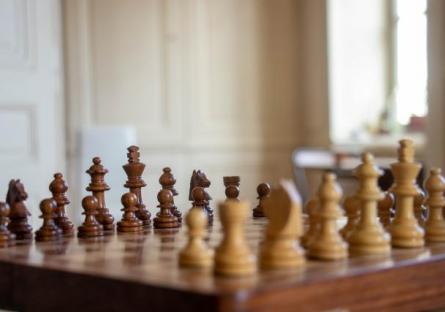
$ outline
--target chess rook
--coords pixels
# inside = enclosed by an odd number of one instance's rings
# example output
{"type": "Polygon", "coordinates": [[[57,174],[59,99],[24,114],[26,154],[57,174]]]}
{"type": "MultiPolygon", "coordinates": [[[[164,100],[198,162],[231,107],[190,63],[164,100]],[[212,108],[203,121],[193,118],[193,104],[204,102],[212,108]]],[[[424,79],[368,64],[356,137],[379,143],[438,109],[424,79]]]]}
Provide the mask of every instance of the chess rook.
{"type": "Polygon", "coordinates": [[[348,257],[347,245],[343,240],[337,228],[337,220],[341,217],[342,212],[338,204],[342,194],[341,187],[337,184],[335,174],[331,173],[325,173],[323,176],[322,182],[318,192],[319,206],[318,216],[319,216],[320,227],[314,238],[308,248],[308,256],[312,258],[323,260],[335,260],[344,259],[348,257]]]}
{"type": "Polygon", "coordinates": [[[78,227],[78,237],[83,237],[83,238],[103,236],[104,235],[103,226],[97,221],[96,216],[98,213],[98,209],[99,203],[96,197],[91,195],[83,198],[82,202],[82,206],[84,211],[85,219],[82,225],[78,227]]]}
{"type": "Polygon", "coordinates": [[[117,228],[118,232],[141,232],[144,230],[144,226],[143,221],[138,218],[135,213],[139,210],[138,206],[137,208],[138,200],[137,196],[131,192],[123,194],[121,198],[121,202],[124,208],[120,210],[124,212],[124,213],[121,221],[117,222],[117,228]]]}
{"type": "Polygon", "coordinates": [[[431,242],[445,242],[445,223],[443,215],[443,211],[445,204],[445,199],[443,194],[445,190],[445,181],[441,174],[441,169],[437,168],[431,168],[429,177],[425,180],[425,188],[428,192],[428,196],[426,200],[426,204],[428,207],[428,218],[425,224],[425,237],[426,241],[431,242]]]}
{"type": "Polygon", "coordinates": [[[159,211],[154,219],[154,227],[157,229],[161,229],[176,228],[180,226],[179,222],[172,212],[173,206],[173,194],[170,190],[162,189],[157,196],[159,203],[158,207],[160,208],[160,213],[159,211]]]}
{"type": "Polygon", "coordinates": [[[5,202],[0,202],[0,248],[7,247],[14,245],[15,243],[16,236],[8,230],[7,226],[9,221],[8,215],[9,217],[9,209],[6,204],[5,202]]]}
{"type": "Polygon", "coordinates": [[[268,219],[268,224],[265,231],[265,238],[260,246],[259,261],[261,269],[266,270],[279,270],[294,269],[303,266],[305,263],[304,252],[300,246],[298,240],[303,235],[303,230],[301,202],[300,197],[292,182],[282,181],[276,189],[272,190],[270,196],[264,201],[264,212],[268,219]]]}
{"type": "Polygon", "coordinates": [[[349,251],[351,255],[387,255],[391,252],[390,238],[382,226],[378,219],[377,212],[377,202],[383,198],[383,194],[378,186],[378,178],[383,172],[375,166],[373,156],[369,153],[362,154],[362,163],[354,170],[359,182],[359,188],[357,194],[357,199],[359,200],[360,214],[359,220],[357,224],[353,229],[347,240],[349,244],[349,251]]]}
{"type": "Polygon", "coordinates": [[[225,188],[225,193],[227,200],[238,200],[239,192],[240,181],[240,177],[238,176],[225,176],[224,178],[223,176],[223,181],[225,188]]]}
{"type": "Polygon", "coordinates": [[[108,170],[104,168],[99,157],[93,157],[93,165],[86,171],[91,177],[91,182],[86,189],[87,191],[91,191],[93,196],[97,198],[98,204],[97,213],[95,216],[97,220],[102,226],[105,234],[110,234],[114,232],[115,225],[113,216],[108,212],[110,211],[106,208],[105,199],[105,191],[110,190],[110,187],[106,184],[104,180],[104,176],[108,173],[108,170]]]}
{"type": "Polygon", "coordinates": [[[257,186],[257,194],[258,204],[253,210],[253,217],[256,218],[260,218],[265,217],[264,213],[263,204],[265,200],[269,195],[271,190],[270,185],[267,183],[262,183],[257,186]]]}
{"type": "Polygon", "coordinates": [[[10,181],[6,198],[6,202],[10,209],[9,213],[9,217],[10,221],[8,225],[8,230],[15,234],[17,240],[28,240],[32,238],[33,234],[31,225],[28,224],[28,216],[31,215],[29,211],[26,206],[25,201],[27,199],[28,195],[25,190],[23,185],[19,179],[15,180],[14,179],[10,181]]]}
{"type": "Polygon", "coordinates": [[[122,166],[126,174],[128,179],[124,185],[129,191],[137,196],[137,207],[138,209],[135,213],[137,217],[141,220],[146,228],[150,227],[151,221],[151,215],[146,206],[143,202],[142,197],[141,189],[147,185],[142,178],[142,175],[144,171],[146,166],[140,160],[139,147],[133,145],[127,148],[128,154],[127,152],[128,163],[122,166]]]}
{"type": "Polygon", "coordinates": [[[68,187],[63,178],[63,174],[57,172],[54,176],[54,180],[49,184],[49,189],[52,194],[52,198],[55,200],[57,205],[55,211],[55,222],[58,227],[62,230],[64,236],[74,236],[74,226],[72,222],[67,218],[66,213],[65,206],[69,204],[70,202],[66,195],[67,190],[68,192],[68,187]]]}
{"type": "Polygon", "coordinates": [[[250,211],[249,206],[247,202],[231,200],[219,204],[218,211],[223,230],[223,239],[215,251],[214,268],[215,274],[227,276],[242,276],[251,275],[256,272],[256,260],[249,247],[246,241],[244,231],[244,226],[250,211]]]}
{"type": "Polygon", "coordinates": [[[43,224],[40,229],[35,232],[35,239],[38,241],[50,241],[57,240],[61,239],[63,232],[55,223],[55,219],[57,215],[55,212],[57,208],[57,202],[52,198],[41,200],[40,204],[41,216],[39,217],[43,219],[43,224]]]}
{"type": "Polygon", "coordinates": [[[414,213],[414,199],[418,192],[418,188],[416,185],[416,178],[421,168],[420,164],[414,162],[414,150],[412,141],[406,139],[399,141],[400,145],[398,151],[398,162],[391,164],[391,170],[394,177],[394,184],[391,189],[395,195],[396,203],[395,216],[391,224],[388,229],[391,236],[391,243],[393,247],[410,248],[416,248],[424,246],[424,231],[419,225],[414,213]]]}
{"type": "Polygon", "coordinates": [[[208,248],[204,240],[206,233],[207,223],[208,221],[205,212],[200,207],[192,207],[187,214],[185,220],[188,230],[188,241],[185,247],[179,252],[179,264],[181,267],[200,268],[204,268],[211,267],[213,263],[213,251],[208,248]]]}
{"type": "MultiPolygon", "coordinates": [[[[163,189],[167,189],[171,191],[174,197],[173,196],[173,201],[175,196],[179,195],[176,189],[175,188],[176,180],[169,167],[165,167],[164,169],[163,167],[163,174],[160,176],[159,181],[163,189]]],[[[177,219],[180,224],[182,221],[182,215],[180,211],[178,209],[173,202],[173,206],[172,211],[173,214],[177,219]]]]}

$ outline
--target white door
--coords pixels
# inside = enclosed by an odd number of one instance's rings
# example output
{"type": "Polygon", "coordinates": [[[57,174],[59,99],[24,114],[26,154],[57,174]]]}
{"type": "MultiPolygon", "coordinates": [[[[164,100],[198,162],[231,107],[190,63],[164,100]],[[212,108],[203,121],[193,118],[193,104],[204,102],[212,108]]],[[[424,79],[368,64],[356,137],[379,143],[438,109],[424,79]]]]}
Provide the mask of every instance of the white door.
{"type": "Polygon", "coordinates": [[[28,207],[31,211],[33,226],[40,224],[38,204],[41,199],[50,195],[48,187],[54,173],[64,169],[63,87],[61,60],[61,35],[60,4],[59,0],[0,0],[0,200],[4,200],[7,190],[9,179],[20,178],[24,184],[29,196],[28,207]]]}

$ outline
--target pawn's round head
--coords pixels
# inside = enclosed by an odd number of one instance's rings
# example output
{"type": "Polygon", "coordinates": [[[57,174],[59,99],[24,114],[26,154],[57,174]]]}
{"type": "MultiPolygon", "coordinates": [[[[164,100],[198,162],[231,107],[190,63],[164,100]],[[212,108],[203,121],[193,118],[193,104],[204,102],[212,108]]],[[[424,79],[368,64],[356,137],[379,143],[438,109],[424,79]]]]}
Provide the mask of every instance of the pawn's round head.
{"type": "Polygon", "coordinates": [[[204,188],[197,186],[198,187],[194,187],[192,191],[192,197],[195,202],[200,202],[204,201],[206,197],[206,192],[205,194],[204,188]]]}
{"type": "Polygon", "coordinates": [[[124,207],[132,207],[136,205],[137,203],[138,198],[137,197],[134,193],[129,192],[124,194],[123,194],[121,198],[121,202],[124,207]]]}
{"type": "Polygon", "coordinates": [[[208,220],[204,212],[201,208],[197,207],[193,207],[195,208],[190,209],[186,217],[186,223],[189,229],[194,229],[205,228],[207,225],[208,220]]]}
{"type": "Polygon", "coordinates": [[[259,197],[263,197],[268,195],[270,193],[271,189],[269,184],[267,183],[262,183],[257,186],[257,193],[259,197]]]}
{"type": "Polygon", "coordinates": [[[367,152],[366,152],[362,154],[361,158],[363,163],[368,164],[373,163],[374,159],[373,155],[371,153],[367,152]]]}
{"type": "Polygon", "coordinates": [[[173,195],[171,191],[167,189],[163,189],[158,193],[157,198],[160,204],[162,205],[166,204],[174,202],[173,201],[173,195]]]}
{"type": "Polygon", "coordinates": [[[57,205],[54,199],[50,198],[49,198],[42,200],[40,203],[40,209],[43,215],[48,215],[53,213],[57,206],[57,205]]]}
{"type": "Polygon", "coordinates": [[[85,211],[92,211],[97,209],[98,207],[98,201],[95,196],[90,195],[85,197],[84,197],[82,201],[82,207],[83,207],[85,211]]]}
{"type": "Polygon", "coordinates": [[[94,157],[93,160],[92,159],[94,165],[98,165],[101,164],[101,160],[100,157],[94,157]]]}
{"type": "Polygon", "coordinates": [[[9,208],[5,202],[0,202],[0,217],[3,217],[4,218],[9,216],[9,208]]]}

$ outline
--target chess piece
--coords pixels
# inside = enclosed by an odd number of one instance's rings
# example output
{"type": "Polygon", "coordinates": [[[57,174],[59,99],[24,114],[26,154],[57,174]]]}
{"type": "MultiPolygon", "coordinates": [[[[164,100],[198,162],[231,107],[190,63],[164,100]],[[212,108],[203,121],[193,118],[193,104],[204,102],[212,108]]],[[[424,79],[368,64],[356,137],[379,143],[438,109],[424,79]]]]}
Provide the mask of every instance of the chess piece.
{"type": "Polygon", "coordinates": [[[360,203],[360,217],[359,221],[348,238],[349,248],[350,254],[357,255],[387,255],[391,252],[390,238],[382,226],[378,219],[377,212],[377,202],[383,198],[383,194],[378,186],[378,179],[382,172],[374,163],[374,157],[369,153],[362,154],[362,164],[357,167],[355,173],[359,182],[359,188],[357,194],[357,198],[360,203]]]}
{"type": "Polygon", "coordinates": [[[223,238],[220,244],[216,249],[215,253],[214,266],[215,273],[219,275],[232,276],[244,276],[254,274],[256,270],[255,256],[251,252],[246,240],[244,232],[244,226],[250,211],[249,206],[247,202],[230,200],[219,204],[218,211],[223,230],[223,238]]]}
{"type": "Polygon", "coordinates": [[[344,206],[345,213],[347,217],[347,222],[344,227],[340,230],[340,233],[344,240],[347,241],[349,236],[352,232],[356,226],[360,218],[360,202],[358,198],[354,195],[353,196],[349,196],[345,198],[344,203],[343,202],[344,206]]]}
{"type": "Polygon", "coordinates": [[[27,199],[28,195],[25,190],[23,185],[18,178],[17,180],[12,180],[10,181],[6,198],[6,202],[10,209],[9,216],[10,221],[8,225],[8,230],[15,234],[17,240],[26,240],[31,239],[33,234],[31,225],[28,224],[28,216],[31,215],[26,206],[25,201],[27,199]]]}
{"type": "Polygon", "coordinates": [[[109,212],[108,208],[106,208],[105,199],[105,191],[110,190],[110,187],[106,184],[104,180],[104,176],[108,173],[108,170],[104,168],[99,157],[93,157],[93,165],[86,171],[91,177],[91,182],[86,189],[87,191],[91,191],[93,196],[97,198],[98,204],[97,213],[95,216],[97,220],[102,226],[105,234],[109,234],[113,232],[115,227],[114,222],[114,218],[109,212]]]}
{"type": "Polygon", "coordinates": [[[128,179],[124,185],[124,187],[128,188],[130,192],[134,193],[137,197],[137,205],[136,205],[138,209],[135,213],[137,217],[143,222],[145,228],[149,227],[151,223],[151,215],[146,206],[143,202],[142,197],[141,188],[146,186],[146,182],[142,179],[142,175],[145,169],[145,164],[140,162],[140,158],[139,147],[133,145],[127,148],[128,151],[127,155],[128,163],[122,167],[126,173],[128,179]]]}
{"type": "Polygon", "coordinates": [[[395,217],[388,229],[391,236],[392,246],[396,247],[411,248],[416,248],[424,246],[424,231],[419,225],[414,213],[414,198],[418,193],[418,189],[416,185],[416,178],[421,168],[420,164],[414,162],[414,152],[413,141],[406,139],[399,142],[398,157],[398,162],[391,164],[391,170],[394,177],[394,183],[392,190],[395,195],[396,201],[395,217]]]}
{"type": "Polygon", "coordinates": [[[213,255],[213,251],[208,248],[204,240],[206,233],[207,223],[208,221],[205,213],[200,207],[193,207],[188,212],[185,219],[188,229],[188,241],[185,247],[179,252],[179,264],[181,267],[202,268],[206,268],[212,266],[213,255]]]}
{"type": "Polygon", "coordinates": [[[41,211],[42,215],[39,217],[43,219],[43,224],[40,229],[35,232],[35,237],[37,241],[51,241],[60,239],[63,235],[63,231],[56,225],[55,220],[57,216],[57,202],[53,198],[49,198],[41,201],[39,207],[41,211]]]}
{"type": "Polygon", "coordinates": [[[417,190],[417,194],[414,198],[414,213],[420,227],[424,228],[425,224],[425,216],[426,208],[424,204],[425,200],[425,194],[419,187],[417,190]]]}
{"type": "Polygon", "coordinates": [[[294,269],[302,266],[305,262],[304,253],[298,242],[299,237],[303,235],[303,230],[301,206],[301,199],[293,183],[285,181],[282,181],[277,189],[272,190],[270,196],[264,201],[264,212],[269,221],[265,231],[265,238],[260,248],[259,257],[260,267],[265,270],[294,269]]]}
{"type": "Polygon", "coordinates": [[[56,216],[55,219],[55,223],[62,231],[64,236],[74,236],[74,226],[72,222],[68,218],[66,215],[65,206],[69,204],[70,202],[66,195],[67,190],[68,192],[68,187],[65,182],[61,173],[55,173],[54,176],[54,180],[50,183],[49,188],[53,198],[56,202],[57,206],[55,212],[56,216]]]}
{"type": "Polygon", "coordinates": [[[443,194],[445,190],[445,181],[441,174],[441,169],[437,168],[432,168],[429,176],[425,182],[425,188],[428,192],[428,196],[426,200],[426,204],[428,207],[428,218],[425,224],[425,239],[429,242],[445,242],[445,223],[442,211],[445,204],[445,199],[443,194]]]}
{"type": "Polygon", "coordinates": [[[338,204],[342,194],[341,187],[337,184],[335,174],[329,172],[324,174],[321,185],[318,191],[319,207],[318,215],[320,220],[320,228],[313,240],[310,244],[308,250],[308,257],[324,260],[335,260],[344,259],[348,257],[347,245],[343,240],[338,231],[336,221],[343,214],[338,204]]]}
{"type": "Polygon", "coordinates": [[[227,200],[239,200],[238,198],[239,194],[240,178],[239,176],[226,176],[224,177],[223,178],[223,182],[225,187],[225,193],[227,200]]]}
{"type": "Polygon", "coordinates": [[[381,223],[384,228],[387,229],[391,223],[392,209],[394,205],[394,196],[391,192],[387,191],[382,199],[378,201],[378,216],[381,223]]]}
{"type": "MultiPolygon", "coordinates": [[[[167,189],[171,191],[174,197],[178,195],[178,193],[174,186],[176,184],[176,180],[171,172],[171,170],[169,167],[165,167],[164,169],[163,167],[163,173],[160,178],[159,181],[163,189],[167,189]]],[[[182,221],[182,215],[181,213],[175,205],[173,202],[172,214],[177,218],[179,223],[183,222],[182,221]]]]}
{"type": "Polygon", "coordinates": [[[117,228],[118,232],[139,232],[143,231],[144,227],[143,221],[138,218],[135,213],[140,209],[137,207],[138,201],[137,195],[131,192],[123,194],[121,198],[121,202],[124,208],[120,210],[125,212],[124,213],[121,221],[117,222],[117,228]]]}
{"type": "Polygon", "coordinates": [[[176,228],[180,226],[179,222],[178,222],[176,217],[172,214],[173,202],[173,194],[170,190],[162,189],[157,196],[159,203],[158,207],[160,208],[160,213],[159,211],[154,219],[154,227],[158,229],[171,228],[176,228]]]}
{"type": "Polygon", "coordinates": [[[317,197],[315,197],[307,201],[305,206],[305,210],[308,215],[309,222],[309,226],[306,232],[303,236],[301,240],[301,243],[303,247],[307,249],[317,234],[319,230],[320,226],[320,219],[318,213],[319,205],[319,201],[317,197]]]}
{"type": "Polygon", "coordinates": [[[253,217],[256,218],[260,218],[266,216],[264,215],[263,204],[264,202],[269,195],[271,190],[269,184],[267,183],[262,183],[257,186],[257,192],[258,196],[257,198],[259,201],[258,205],[253,210],[253,217]]]}
{"type": "Polygon", "coordinates": [[[82,225],[78,227],[78,236],[84,238],[102,236],[104,235],[103,230],[103,226],[97,221],[96,216],[98,213],[99,202],[95,196],[90,195],[83,198],[82,202],[82,206],[84,210],[83,214],[85,215],[85,219],[82,225]]]}
{"type": "Polygon", "coordinates": [[[206,203],[205,207],[204,207],[208,217],[209,223],[210,226],[213,222],[213,210],[210,206],[210,202],[212,198],[205,189],[209,187],[211,184],[204,172],[200,170],[194,170],[190,181],[189,196],[189,200],[193,200],[192,196],[192,192],[195,187],[199,186],[203,188],[205,192],[205,199],[206,203]]]}
{"type": "Polygon", "coordinates": [[[9,221],[8,214],[9,216],[9,209],[6,204],[7,203],[1,202],[0,203],[0,248],[4,247],[8,247],[14,245],[15,243],[15,238],[16,240],[15,234],[11,233],[8,229],[7,225],[9,221]]]}

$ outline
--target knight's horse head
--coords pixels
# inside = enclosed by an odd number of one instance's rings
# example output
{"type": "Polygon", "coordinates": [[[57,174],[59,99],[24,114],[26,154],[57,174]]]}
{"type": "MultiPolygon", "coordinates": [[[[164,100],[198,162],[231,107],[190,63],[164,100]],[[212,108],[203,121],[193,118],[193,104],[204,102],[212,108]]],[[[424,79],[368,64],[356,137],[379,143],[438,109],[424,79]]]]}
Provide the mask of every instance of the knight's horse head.
{"type": "Polygon", "coordinates": [[[211,183],[208,179],[204,172],[203,172],[200,170],[194,170],[190,181],[189,198],[190,202],[191,201],[193,200],[192,195],[192,191],[194,187],[199,186],[205,188],[209,187],[211,183]]]}
{"type": "Polygon", "coordinates": [[[9,206],[12,206],[14,203],[26,200],[28,196],[24,188],[24,186],[19,179],[16,180],[12,179],[9,184],[8,190],[6,198],[6,201],[9,206]]]}

